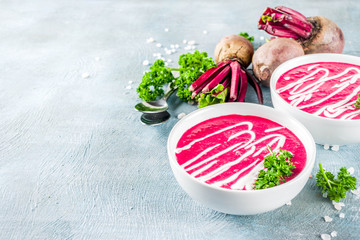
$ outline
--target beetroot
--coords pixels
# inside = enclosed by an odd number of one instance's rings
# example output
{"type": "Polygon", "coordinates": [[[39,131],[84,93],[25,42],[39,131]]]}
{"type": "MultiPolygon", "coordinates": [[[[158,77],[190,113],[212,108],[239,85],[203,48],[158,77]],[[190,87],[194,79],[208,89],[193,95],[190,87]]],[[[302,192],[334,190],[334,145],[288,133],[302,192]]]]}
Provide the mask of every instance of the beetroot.
{"type": "Polygon", "coordinates": [[[258,28],[263,30],[272,35],[279,37],[292,38],[298,41],[303,47],[305,54],[318,53],[342,53],[345,43],[344,36],[341,29],[333,22],[329,19],[320,16],[307,18],[300,13],[292,9],[283,6],[279,6],[274,9],[270,8],[266,8],[259,22],[258,28]]]}
{"type": "MultiPolygon", "coordinates": [[[[236,102],[243,102],[245,98],[248,82],[255,89],[259,103],[263,104],[263,98],[261,89],[257,81],[247,72],[246,68],[251,62],[254,51],[252,44],[247,38],[237,35],[229,35],[220,40],[215,49],[215,62],[219,65],[207,71],[196,80],[189,88],[192,93],[192,98],[197,98],[204,99],[205,94],[210,94],[209,99],[216,98],[221,95],[222,99],[226,95],[225,101],[236,102]],[[217,90],[219,85],[221,90],[213,92],[217,90]]],[[[207,104],[201,104],[202,107],[207,104]]]]}
{"type": "Polygon", "coordinates": [[[264,44],[258,48],[253,56],[252,62],[254,75],[258,78],[261,83],[266,86],[269,86],[271,76],[273,72],[279,65],[288,60],[296,57],[304,55],[304,51],[302,47],[296,40],[287,38],[276,38],[264,44]]]}

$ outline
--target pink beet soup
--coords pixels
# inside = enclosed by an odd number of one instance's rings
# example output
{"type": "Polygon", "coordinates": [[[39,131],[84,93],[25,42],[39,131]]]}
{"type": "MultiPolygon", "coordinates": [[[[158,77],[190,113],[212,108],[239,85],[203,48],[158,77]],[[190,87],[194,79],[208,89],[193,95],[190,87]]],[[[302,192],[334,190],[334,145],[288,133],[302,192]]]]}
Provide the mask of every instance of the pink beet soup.
{"type": "Polygon", "coordinates": [[[228,189],[239,190],[252,190],[259,171],[264,168],[263,163],[265,156],[270,154],[267,145],[274,151],[281,149],[289,151],[293,154],[292,161],[296,167],[293,171],[293,174],[286,180],[288,181],[297,176],[304,169],[306,162],[306,152],[304,146],[294,133],[280,124],[264,118],[248,115],[240,115],[234,114],[213,118],[202,122],[188,129],[182,136],[177,144],[175,152],[178,164],[189,174],[200,181],[210,185],[228,189]]]}
{"type": "Polygon", "coordinates": [[[318,116],[333,119],[352,120],[360,119],[360,109],[354,107],[360,92],[360,66],[352,64],[336,62],[317,62],[296,67],[284,73],[278,80],[276,84],[276,91],[283,99],[291,105],[305,112],[318,116]]]}

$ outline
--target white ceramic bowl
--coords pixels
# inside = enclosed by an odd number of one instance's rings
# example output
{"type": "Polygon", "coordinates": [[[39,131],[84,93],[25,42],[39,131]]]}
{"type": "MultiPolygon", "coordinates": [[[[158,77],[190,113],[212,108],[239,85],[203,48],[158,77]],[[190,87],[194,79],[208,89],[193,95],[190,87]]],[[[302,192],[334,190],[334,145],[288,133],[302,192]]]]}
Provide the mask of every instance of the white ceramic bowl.
{"type": "Polygon", "coordinates": [[[292,59],[282,64],[273,72],[270,83],[270,87],[272,102],[275,109],[285,112],[300,121],[311,133],[316,143],[334,145],[343,145],[347,144],[360,143],[360,120],[348,120],[332,119],[313,115],[290,105],[276,92],[276,84],[280,76],[287,71],[298,66],[310,63],[319,62],[341,62],[360,65],[360,57],[341,54],[311,54],[292,59]]]}
{"type": "Polygon", "coordinates": [[[213,105],[195,111],[186,116],[175,125],[170,133],[167,144],[168,155],[171,167],[176,179],[180,185],[192,198],[208,207],[221,212],[237,215],[249,215],[263,213],[278,208],[293,199],[302,189],[306,183],[312,170],[315,161],[316,149],[314,141],[311,135],[303,125],[293,118],[281,113],[270,107],[257,104],[247,103],[225,103],[223,104],[213,105]],[[184,132],[193,126],[208,119],[230,114],[252,115],[272,120],[286,127],[298,137],[305,147],[307,159],[305,167],[295,178],[288,182],[275,187],[261,190],[231,190],[209,185],[198,180],[189,174],[178,164],[175,154],[176,145],[184,132]]]}

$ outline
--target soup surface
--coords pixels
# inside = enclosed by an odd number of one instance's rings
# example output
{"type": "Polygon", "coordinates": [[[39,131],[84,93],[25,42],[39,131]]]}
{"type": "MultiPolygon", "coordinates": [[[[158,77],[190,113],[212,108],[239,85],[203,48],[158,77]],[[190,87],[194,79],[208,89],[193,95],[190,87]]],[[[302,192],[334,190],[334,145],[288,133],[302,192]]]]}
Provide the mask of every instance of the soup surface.
{"type": "Polygon", "coordinates": [[[355,108],[355,104],[360,92],[360,66],[352,64],[335,62],[317,62],[296,67],[284,73],[278,80],[276,84],[276,91],[283,99],[291,105],[301,110],[314,115],[334,119],[350,120],[353,119],[360,119],[360,109],[355,108]]]}
{"type": "Polygon", "coordinates": [[[306,160],[306,152],[304,146],[294,133],[277,123],[267,119],[255,116],[231,114],[214,118],[202,122],[188,129],[182,136],[177,144],[175,152],[178,163],[187,173],[202,182],[215,186],[228,189],[241,190],[251,190],[256,179],[259,171],[264,168],[263,162],[265,156],[270,154],[268,146],[274,151],[281,149],[291,152],[293,155],[292,161],[295,166],[292,176],[287,179],[287,181],[297,176],[305,166],[306,160]]]}

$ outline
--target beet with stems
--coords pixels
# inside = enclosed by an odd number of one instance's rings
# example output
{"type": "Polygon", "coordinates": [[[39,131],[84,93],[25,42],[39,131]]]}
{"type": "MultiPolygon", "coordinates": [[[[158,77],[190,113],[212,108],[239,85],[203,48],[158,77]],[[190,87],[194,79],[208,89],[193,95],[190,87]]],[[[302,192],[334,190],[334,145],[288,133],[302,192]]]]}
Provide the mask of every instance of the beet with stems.
{"type": "Polygon", "coordinates": [[[329,19],[319,16],[306,18],[304,15],[292,9],[283,6],[279,6],[274,8],[266,8],[261,18],[260,17],[258,28],[265,31],[271,35],[279,37],[292,38],[298,41],[303,47],[305,54],[318,53],[342,53],[345,43],[344,36],[341,29],[333,22],[329,19]]]}
{"type": "Polygon", "coordinates": [[[195,81],[189,88],[192,93],[192,98],[196,98],[200,93],[208,93],[221,83],[224,86],[223,91],[227,91],[230,87],[229,95],[227,100],[231,102],[242,102],[244,101],[247,89],[247,83],[249,83],[255,90],[260,104],[263,104],[263,98],[261,89],[258,83],[246,69],[251,62],[254,51],[252,44],[248,39],[238,35],[229,35],[220,40],[215,49],[215,60],[218,65],[215,67],[208,70],[195,81]]]}

